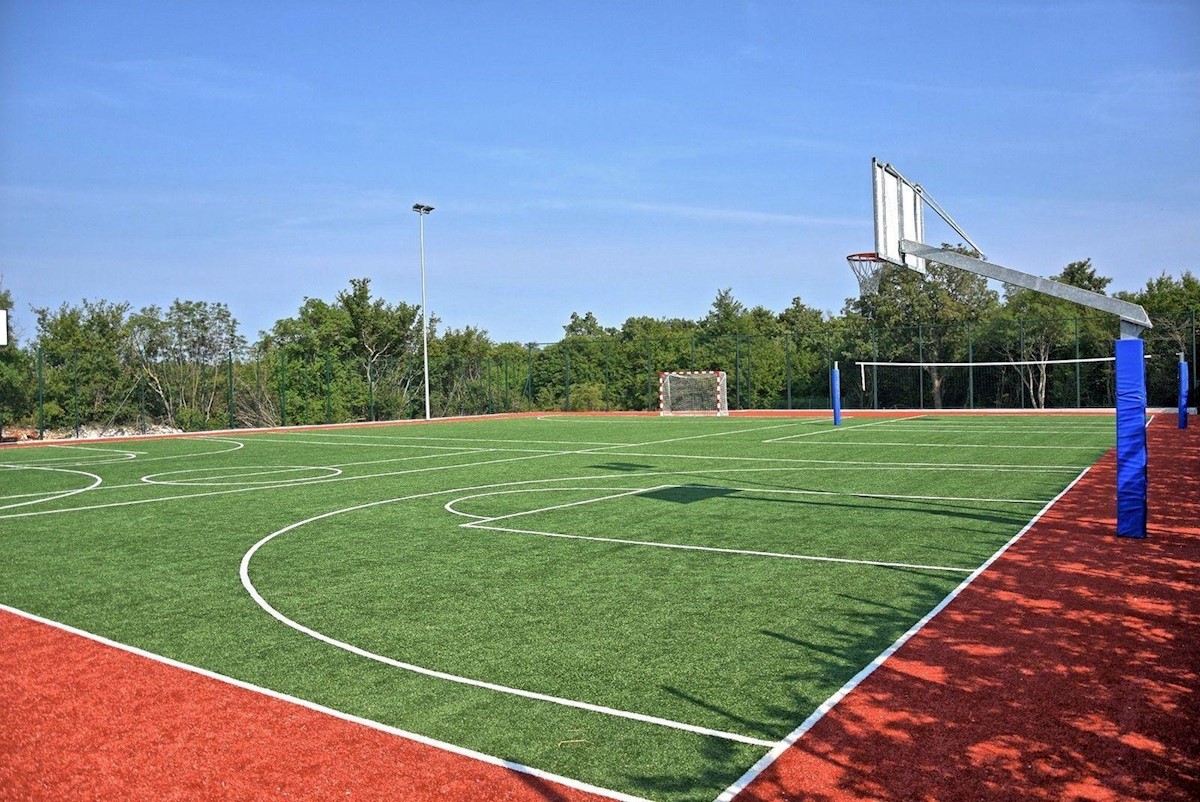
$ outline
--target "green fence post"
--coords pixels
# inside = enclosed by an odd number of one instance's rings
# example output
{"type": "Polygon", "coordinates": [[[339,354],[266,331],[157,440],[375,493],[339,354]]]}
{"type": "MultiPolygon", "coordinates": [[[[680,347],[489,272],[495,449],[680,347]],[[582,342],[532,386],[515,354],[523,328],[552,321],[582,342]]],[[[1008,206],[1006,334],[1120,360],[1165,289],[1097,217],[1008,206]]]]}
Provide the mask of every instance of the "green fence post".
{"type": "Polygon", "coordinates": [[[786,399],[787,409],[791,410],[793,405],[792,392],[792,334],[789,332],[785,337],[785,365],[786,387],[786,399]]]}
{"type": "Polygon", "coordinates": [[[1075,317],[1075,408],[1078,409],[1084,405],[1084,395],[1079,368],[1079,318],[1075,317]]]}
{"type": "Polygon", "coordinates": [[[332,424],[332,356],[328,351],[325,358],[325,389],[326,411],[326,424],[332,424]]]}
{"type": "Polygon", "coordinates": [[[486,390],[485,388],[485,410],[487,414],[493,414],[495,411],[494,394],[492,380],[492,360],[489,356],[484,364],[486,390]]]}
{"type": "Polygon", "coordinates": [[[647,337],[647,375],[648,383],[647,410],[651,412],[654,408],[654,399],[655,395],[654,390],[653,350],[653,342],[651,338],[647,337]]]}
{"type": "Polygon", "coordinates": [[[740,334],[735,334],[735,408],[741,410],[741,406],[740,389],[741,391],[740,372],[740,334]]]}
{"type": "Polygon", "coordinates": [[[696,370],[695,355],[695,336],[693,333],[690,337],[690,353],[689,370],[696,370]]]}
{"type": "MultiPolygon", "coordinates": [[[[879,409],[878,394],[878,364],[872,364],[872,409],[879,409]]],[[[873,325],[870,327],[872,347],[872,362],[875,363],[879,362],[878,352],[877,331],[873,325]]]]}
{"type": "Polygon", "coordinates": [[[753,347],[754,335],[748,335],[747,340],[747,398],[750,409],[753,409],[755,403],[753,393],[753,347]]]}
{"type": "Polygon", "coordinates": [[[563,350],[564,358],[564,411],[569,411],[570,407],[570,367],[569,350],[564,342],[563,350]]]}
{"type": "Polygon", "coordinates": [[[40,344],[37,351],[37,379],[38,411],[37,415],[38,423],[39,440],[44,439],[44,407],[43,350],[40,344]]]}
{"type": "Polygon", "coordinates": [[[375,410],[374,387],[375,372],[372,368],[372,365],[368,362],[366,366],[367,370],[368,390],[368,419],[374,423],[376,415],[375,410]]]}
{"type": "MultiPolygon", "coordinates": [[[[1020,409],[1025,409],[1025,382],[1024,375],[1025,365],[1018,368],[1020,409]]],[[[1023,321],[1018,321],[1019,333],[1019,352],[1021,361],[1025,361],[1024,340],[1024,330],[1023,321]]]]}
{"type": "Polygon", "coordinates": [[[138,387],[139,395],[138,429],[139,433],[146,433],[147,429],[147,420],[145,398],[145,384],[146,378],[144,369],[139,375],[138,387]]]}
{"type": "Polygon", "coordinates": [[[604,402],[606,411],[611,411],[611,398],[610,393],[611,371],[611,338],[605,341],[605,379],[604,402]]]}
{"type": "Polygon", "coordinates": [[[228,428],[232,430],[236,428],[235,405],[233,351],[231,350],[228,355],[227,375],[228,389],[228,410],[229,424],[228,428]]]}
{"type": "MultiPolygon", "coordinates": [[[[924,410],[924,379],[925,369],[922,367],[918,369],[917,375],[919,386],[919,408],[924,410]]],[[[918,323],[918,362],[923,364],[923,324],[918,323]]]]}
{"type": "Polygon", "coordinates": [[[834,404],[834,391],[832,379],[832,370],[834,362],[833,331],[826,332],[826,345],[828,360],[825,373],[828,384],[827,398],[829,407],[832,411],[834,404]]]}
{"type": "Polygon", "coordinates": [[[286,408],[286,353],[281,351],[280,356],[279,380],[281,427],[287,427],[286,408]]]}
{"type": "MultiPolygon", "coordinates": [[[[1190,317],[1192,340],[1192,356],[1190,373],[1192,382],[1192,397],[1195,397],[1195,390],[1200,384],[1200,365],[1197,365],[1197,338],[1196,309],[1190,310],[1190,317]]],[[[1200,399],[1196,402],[1200,405],[1200,399]]]]}
{"type": "Polygon", "coordinates": [[[78,382],[79,364],[79,356],[77,352],[74,355],[73,385],[72,408],[73,408],[75,439],[80,438],[81,425],[79,409],[79,386],[78,382]]]}
{"type": "Polygon", "coordinates": [[[526,385],[527,391],[528,406],[529,410],[534,410],[533,374],[534,352],[535,343],[529,343],[527,347],[528,357],[528,372],[526,385]]]}
{"type": "Polygon", "coordinates": [[[973,355],[973,327],[969,323],[967,327],[968,333],[968,387],[969,391],[968,400],[968,408],[974,409],[974,379],[973,364],[974,360],[973,355]]]}
{"type": "Polygon", "coordinates": [[[511,412],[510,382],[509,375],[509,363],[507,359],[505,359],[503,365],[504,399],[504,412],[511,412]]]}

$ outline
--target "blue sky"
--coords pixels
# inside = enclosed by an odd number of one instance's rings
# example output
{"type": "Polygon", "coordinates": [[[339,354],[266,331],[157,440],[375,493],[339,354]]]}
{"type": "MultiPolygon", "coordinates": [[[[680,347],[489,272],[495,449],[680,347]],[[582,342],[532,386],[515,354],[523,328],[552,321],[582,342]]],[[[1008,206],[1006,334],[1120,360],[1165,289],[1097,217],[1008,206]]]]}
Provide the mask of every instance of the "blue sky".
{"type": "MultiPolygon", "coordinates": [[[[608,326],[634,315],[702,317],[719,288],[730,287],[741,301],[780,310],[796,297],[833,311],[858,290],[843,257],[873,247],[869,163],[877,155],[924,185],[996,262],[1047,276],[1085,256],[1120,289],[1135,289],[1155,274],[1192,268],[1200,248],[1200,3],[1190,2],[567,2],[314,3],[293,1],[149,3],[0,0],[0,275],[17,300],[17,326],[33,333],[28,308],[94,297],[165,306],[175,297],[228,302],[249,337],[296,310],[305,296],[330,299],[351,277],[370,276],[375,290],[393,300],[420,301],[416,200],[438,207],[426,222],[430,310],[452,326],[477,325],[501,340],[557,340],[571,312],[593,311],[608,326]]],[[[927,240],[951,239],[950,233],[927,223],[927,240]]]]}

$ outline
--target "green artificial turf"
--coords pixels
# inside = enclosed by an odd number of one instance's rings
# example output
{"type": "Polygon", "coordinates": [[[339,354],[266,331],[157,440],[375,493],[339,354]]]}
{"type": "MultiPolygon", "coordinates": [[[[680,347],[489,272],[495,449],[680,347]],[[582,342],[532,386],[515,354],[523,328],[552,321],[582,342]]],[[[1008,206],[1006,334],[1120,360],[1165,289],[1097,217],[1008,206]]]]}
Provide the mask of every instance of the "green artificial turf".
{"type": "Polygon", "coordinates": [[[887,420],[850,417],[836,430],[826,420],[548,417],[251,434],[0,450],[0,602],[174,659],[427,736],[633,795],[664,800],[712,799],[931,609],[1113,443],[1112,420],[1099,417],[927,417],[887,420]],[[762,742],[747,743],[424,675],[347,651],[337,643],[446,674],[676,722],[762,742]],[[273,619],[251,596],[238,575],[244,555],[264,537],[309,518],[261,546],[248,563],[249,580],[278,613],[339,643],[324,642],[273,619]]]}

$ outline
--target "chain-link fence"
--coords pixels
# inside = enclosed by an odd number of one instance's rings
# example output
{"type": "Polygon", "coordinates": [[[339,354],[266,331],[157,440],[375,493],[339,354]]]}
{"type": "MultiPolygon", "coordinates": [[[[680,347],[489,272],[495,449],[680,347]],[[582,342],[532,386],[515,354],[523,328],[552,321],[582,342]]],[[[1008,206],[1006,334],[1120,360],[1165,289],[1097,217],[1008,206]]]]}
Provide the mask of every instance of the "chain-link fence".
{"type": "MultiPolygon", "coordinates": [[[[652,410],[658,407],[658,373],[670,370],[724,370],[728,375],[729,409],[807,409],[831,407],[830,367],[841,364],[843,409],[940,408],[1020,409],[1110,407],[1113,401],[1112,343],[1117,334],[1115,322],[1091,316],[1058,320],[1010,320],[884,329],[840,318],[818,328],[771,336],[686,334],[652,338],[620,333],[602,337],[570,337],[554,344],[487,344],[459,354],[437,339],[430,344],[430,410],[434,417],[520,411],[652,410]]],[[[185,431],[416,418],[424,416],[425,378],[419,351],[372,361],[331,354],[316,358],[294,358],[286,348],[257,351],[203,364],[179,362],[127,363],[115,356],[71,353],[35,346],[28,354],[25,385],[13,398],[0,398],[0,423],[59,434],[88,430],[145,431],[161,426],[185,431]]],[[[1160,318],[1146,335],[1148,399],[1152,407],[1176,404],[1179,356],[1197,364],[1196,313],[1160,318]]]]}

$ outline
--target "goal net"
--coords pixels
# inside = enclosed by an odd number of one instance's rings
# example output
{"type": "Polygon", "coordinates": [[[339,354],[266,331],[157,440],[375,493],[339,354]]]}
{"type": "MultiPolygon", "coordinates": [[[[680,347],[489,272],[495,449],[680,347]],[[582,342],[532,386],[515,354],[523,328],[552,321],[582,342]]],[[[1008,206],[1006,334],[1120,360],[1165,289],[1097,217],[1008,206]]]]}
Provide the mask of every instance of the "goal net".
{"type": "Polygon", "coordinates": [[[728,415],[727,386],[727,379],[725,371],[682,371],[660,373],[659,389],[660,415],[728,415]]]}
{"type": "Polygon", "coordinates": [[[858,361],[860,387],[864,408],[916,408],[949,409],[953,408],[1034,409],[1085,407],[1084,400],[1113,403],[1113,357],[1096,358],[959,362],[902,362],[858,361]]]}

